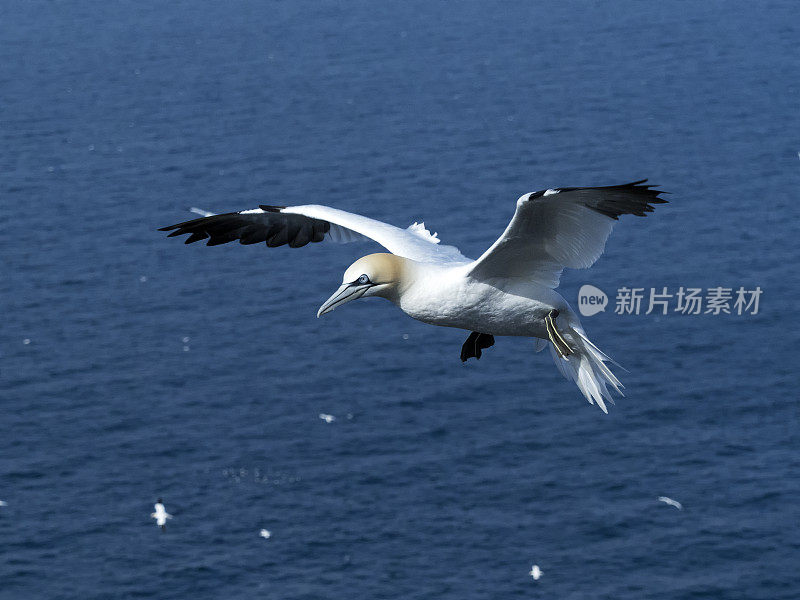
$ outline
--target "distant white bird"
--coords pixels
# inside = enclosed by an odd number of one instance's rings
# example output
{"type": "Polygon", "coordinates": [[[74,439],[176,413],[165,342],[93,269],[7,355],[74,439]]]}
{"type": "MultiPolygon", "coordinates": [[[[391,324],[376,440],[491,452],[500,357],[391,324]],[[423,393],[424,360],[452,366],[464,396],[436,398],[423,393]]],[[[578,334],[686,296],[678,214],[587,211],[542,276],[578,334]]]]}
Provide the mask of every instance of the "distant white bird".
{"type": "Polygon", "coordinates": [[[7,502],[0,500],[0,507],[7,506],[7,502]]]}
{"type": "MultiPolygon", "coordinates": [[[[430,324],[472,331],[461,349],[461,361],[481,357],[482,350],[494,345],[494,335],[538,337],[537,351],[548,345],[559,370],[568,379],[575,382],[587,400],[607,412],[605,401],[613,402],[609,386],[622,395],[622,385],[606,364],[611,360],[588,339],[575,312],[556,290],[563,268],[587,269],[598,259],[618,217],[625,214],[644,216],[655,209],[652,205],[667,202],[644,180],[617,186],[577,188],[555,188],[522,195],[517,201],[515,214],[501,237],[477,260],[466,259],[454,246],[441,245],[438,237],[416,222],[406,230],[369,218],[322,205],[282,206],[263,205],[256,209],[216,215],[195,208],[203,217],[161,228],[172,236],[189,234],[186,244],[209,238],[209,247],[237,240],[243,245],[264,242],[271,247],[287,244],[294,249],[312,242],[374,240],[392,253],[371,254],[354,262],[345,272],[341,287],[319,308],[318,317],[356,298],[377,296],[388,299],[413,318],[430,324]]],[[[647,254],[647,249],[638,248],[630,252],[637,259],[647,254]]]]}
{"type": "Polygon", "coordinates": [[[542,571],[540,569],[538,565],[532,565],[531,570],[528,574],[536,581],[538,581],[542,575],[542,571]]]}
{"type": "Polygon", "coordinates": [[[334,415],[323,413],[319,413],[319,418],[327,423],[331,423],[337,419],[334,415]]]}
{"type": "Polygon", "coordinates": [[[199,208],[193,207],[192,207],[188,210],[191,212],[200,215],[204,217],[214,216],[216,214],[199,208]]]}
{"type": "Polygon", "coordinates": [[[659,496],[658,500],[676,508],[680,510],[683,508],[681,503],[668,497],[664,496],[659,496]]]}
{"type": "Polygon", "coordinates": [[[262,538],[269,539],[271,536],[271,532],[266,529],[261,529],[259,534],[262,538]]]}
{"type": "Polygon", "coordinates": [[[154,508],[155,512],[151,513],[151,518],[155,518],[157,526],[161,527],[161,529],[165,531],[166,527],[166,522],[168,519],[172,519],[172,515],[166,512],[165,507],[163,503],[162,498],[158,498],[157,502],[154,504],[154,508]]]}

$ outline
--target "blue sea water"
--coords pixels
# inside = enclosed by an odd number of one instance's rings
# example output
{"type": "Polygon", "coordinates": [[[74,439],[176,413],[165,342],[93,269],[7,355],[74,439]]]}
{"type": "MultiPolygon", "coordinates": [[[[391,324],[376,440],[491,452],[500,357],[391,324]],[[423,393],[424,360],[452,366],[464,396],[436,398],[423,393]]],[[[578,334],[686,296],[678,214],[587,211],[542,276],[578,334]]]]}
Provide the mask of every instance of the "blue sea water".
{"type": "Polygon", "coordinates": [[[54,2],[8,0],[0,18],[0,353],[0,576],[0,598],[322,598],[795,599],[800,597],[800,455],[797,192],[800,181],[800,11],[796,2],[566,2],[54,2]],[[325,203],[404,226],[418,219],[473,258],[489,246],[509,221],[518,195],[546,187],[614,184],[646,177],[672,194],[648,219],[623,218],[592,271],[567,271],[561,291],[574,306],[579,286],[591,282],[613,297],[618,287],[763,289],[757,315],[617,315],[610,309],[583,321],[592,340],[626,367],[626,394],[607,416],[584,400],[529,340],[500,338],[479,362],[459,363],[465,332],[417,324],[385,301],[358,301],[319,320],[313,317],[352,260],[376,248],[357,245],[267,249],[262,246],[186,246],[154,230],[187,218],[190,205],[219,212],[272,204],[325,203]],[[174,517],[163,534],[148,517],[159,495],[174,517]],[[656,500],[662,494],[684,503],[681,512],[656,500]],[[534,562],[543,570],[539,582],[526,575],[534,562]]]}

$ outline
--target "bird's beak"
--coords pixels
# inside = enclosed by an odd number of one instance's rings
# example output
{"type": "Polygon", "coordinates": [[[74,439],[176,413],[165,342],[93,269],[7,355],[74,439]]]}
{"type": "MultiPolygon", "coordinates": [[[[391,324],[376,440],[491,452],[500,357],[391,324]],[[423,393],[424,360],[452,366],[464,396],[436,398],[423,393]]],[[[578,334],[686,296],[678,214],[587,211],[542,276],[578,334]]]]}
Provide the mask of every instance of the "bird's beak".
{"type": "Polygon", "coordinates": [[[347,302],[360,298],[373,285],[369,284],[360,284],[346,283],[341,285],[337,291],[318,309],[317,318],[333,310],[337,307],[347,302]]]}

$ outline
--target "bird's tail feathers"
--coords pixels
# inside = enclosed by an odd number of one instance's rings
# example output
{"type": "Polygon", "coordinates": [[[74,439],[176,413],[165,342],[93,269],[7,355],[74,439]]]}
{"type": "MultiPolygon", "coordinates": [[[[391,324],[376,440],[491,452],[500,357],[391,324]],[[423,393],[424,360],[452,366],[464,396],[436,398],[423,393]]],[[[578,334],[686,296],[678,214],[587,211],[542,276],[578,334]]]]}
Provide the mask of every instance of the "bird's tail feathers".
{"type": "Polygon", "coordinates": [[[603,352],[587,338],[584,332],[578,328],[570,327],[569,331],[576,343],[573,354],[565,357],[560,356],[552,343],[549,344],[550,352],[556,365],[563,376],[570,381],[574,381],[590,404],[596,404],[607,414],[606,401],[615,404],[608,386],[612,388],[620,395],[625,396],[622,391],[624,387],[616,376],[612,372],[606,363],[612,363],[620,366],[603,352]]]}

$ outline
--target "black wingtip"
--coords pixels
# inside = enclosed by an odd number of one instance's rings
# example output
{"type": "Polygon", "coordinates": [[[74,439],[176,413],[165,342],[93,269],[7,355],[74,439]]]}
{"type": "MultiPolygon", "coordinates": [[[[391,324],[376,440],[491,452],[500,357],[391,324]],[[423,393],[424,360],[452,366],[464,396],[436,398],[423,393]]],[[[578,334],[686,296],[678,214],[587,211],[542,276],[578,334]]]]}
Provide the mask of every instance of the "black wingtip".
{"type": "Polygon", "coordinates": [[[300,214],[280,213],[286,207],[261,205],[262,211],[248,211],[211,215],[193,219],[158,229],[160,231],[170,232],[167,237],[190,235],[184,242],[190,244],[202,240],[208,239],[206,246],[216,246],[237,240],[242,244],[247,245],[265,242],[268,247],[287,245],[293,248],[303,247],[309,243],[323,241],[331,226],[328,221],[311,218],[300,214]]]}
{"type": "Polygon", "coordinates": [[[621,215],[630,214],[636,216],[643,217],[655,210],[653,205],[669,203],[666,199],[660,197],[661,194],[668,193],[657,189],[657,185],[647,184],[648,179],[643,179],[624,184],[611,186],[584,188],[565,188],[561,191],[574,191],[580,193],[588,193],[584,201],[586,206],[614,220],[618,220],[621,215]]]}

